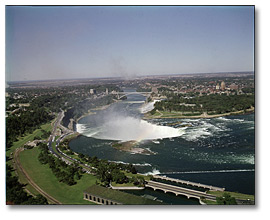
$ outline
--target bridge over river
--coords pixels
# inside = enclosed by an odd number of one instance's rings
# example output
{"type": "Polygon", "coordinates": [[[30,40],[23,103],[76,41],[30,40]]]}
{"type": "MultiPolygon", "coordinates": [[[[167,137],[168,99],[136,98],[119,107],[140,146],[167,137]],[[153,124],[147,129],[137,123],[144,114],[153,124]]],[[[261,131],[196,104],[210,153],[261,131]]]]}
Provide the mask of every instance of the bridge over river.
{"type": "Polygon", "coordinates": [[[173,193],[177,196],[180,195],[186,196],[188,198],[195,198],[200,200],[202,197],[209,200],[214,201],[216,201],[216,196],[208,194],[205,192],[185,188],[177,186],[171,185],[149,180],[145,186],[146,187],[153,188],[151,189],[157,190],[157,189],[162,191],[166,193],[169,192],[173,193]]]}
{"type": "Polygon", "coordinates": [[[153,178],[165,180],[169,181],[183,184],[188,185],[194,186],[216,191],[223,191],[226,189],[224,188],[218,187],[210,185],[209,185],[198,183],[193,182],[184,180],[176,179],[164,176],[154,175],[153,178]]]}
{"type": "Polygon", "coordinates": [[[136,92],[120,92],[114,93],[118,95],[118,99],[120,99],[125,96],[127,95],[136,94],[140,94],[146,96],[150,96],[151,92],[138,92],[134,91],[136,92]]]}

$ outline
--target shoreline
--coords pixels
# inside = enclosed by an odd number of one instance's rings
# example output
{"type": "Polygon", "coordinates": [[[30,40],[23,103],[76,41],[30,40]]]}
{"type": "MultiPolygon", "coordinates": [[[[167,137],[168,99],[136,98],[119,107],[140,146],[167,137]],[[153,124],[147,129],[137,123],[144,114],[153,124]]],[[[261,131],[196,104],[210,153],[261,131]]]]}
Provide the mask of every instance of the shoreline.
{"type": "Polygon", "coordinates": [[[79,120],[87,116],[95,114],[95,113],[90,111],[93,109],[90,110],[86,113],[85,113],[77,119],[75,121],[72,117],[71,119],[73,119],[73,120],[76,124],[80,121],[79,120]]]}
{"type": "MultiPolygon", "coordinates": [[[[253,108],[250,109],[248,109],[247,112],[244,112],[244,110],[237,111],[235,112],[231,112],[220,114],[209,115],[206,113],[201,114],[201,115],[188,116],[180,115],[176,115],[180,113],[181,112],[177,113],[176,111],[175,115],[163,116],[163,114],[162,112],[158,112],[161,114],[157,116],[149,115],[149,112],[144,114],[143,118],[141,119],[171,119],[175,118],[180,119],[192,119],[209,118],[214,118],[226,116],[235,115],[243,115],[250,114],[255,112],[255,109],[253,108]]],[[[172,114],[174,114],[173,112],[172,114]]]]}
{"type": "Polygon", "coordinates": [[[115,100],[114,98],[114,102],[111,103],[111,104],[100,106],[95,108],[89,109],[87,113],[85,113],[79,117],[79,118],[75,120],[72,118],[70,119],[73,119],[75,122],[76,123],[80,122],[78,121],[85,117],[91,115],[95,114],[97,113],[92,111],[97,111],[104,110],[111,106],[111,105],[120,101],[122,100],[115,100]]]}
{"type": "MultiPolygon", "coordinates": [[[[232,112],[231,112],[220,114],[208,115],[205,111],[202,115],[188,116],[179,115],[183,113],[181,112],[173,112],[172,115],[163,115],[163,112],[157,111],[160,115],[152,116],[149,111],[143,114],[142,120],[153,119],[191,119],[210,118],[214,118],[233,115],[241,115],[250,114],[255,112],[255,108],[253,107],[251,108],[246,110],[246,112],[243,110],[232,112]]],[[[142,148],[135,147],[136,144],[133,143],[133,141],[128,141],[126,142],[121,144],[117,143],[110,146],[117,150],[131,153],[132,154],[140,154],[149,155],[154,153],[150,151],[142,148]]],[[[122,101],[120,100],[114,100],[114,102],[110,104],[102,106],[97,107],[92,109],[89,109],[88,112],[79,117],[77,120],[74,120],[74,123],[78,123],[80,119],[81,119],[90,115],[96,114],[98,112],[92,112],[94,111],[98,111],[107,109],[107,108],[113,104],[122,101]]],[[[77,129],[74,131],[78,134],[68,141],[70,142],[73,139],[75,139],[80,136],[83,135],[77,131],[77,129]]],[[[146,106],[146,103],[142,104],[146,106]]],[[[156,100],[152,101],[155,102],[156,100]]]]}

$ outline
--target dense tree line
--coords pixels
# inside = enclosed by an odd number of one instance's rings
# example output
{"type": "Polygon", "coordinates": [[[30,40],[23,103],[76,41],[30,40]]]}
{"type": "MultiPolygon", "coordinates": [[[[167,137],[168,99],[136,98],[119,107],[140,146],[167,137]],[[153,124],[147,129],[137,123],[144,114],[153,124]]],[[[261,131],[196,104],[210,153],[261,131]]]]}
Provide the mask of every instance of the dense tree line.
{"type": "Polygon", "coordinates": [[[197,96],[188,99],[182,96],[184,95],[172,95],[169,99],[158,102],[155,103],[155,110],[166,111],[194,112],[200,112],[200,113],[204,112],[218,114],[236,111],[242,110],[246,110],[255,105],[254,94],[249,95],[245,94],[241,95],[232,95],[228,96],[225,94],[220,95],[216,94],[210,94],[212,95],[197,96]],[[195,106],[189,106],[189,104],[193,104],[195,106]]]}
{"type": "Polygon", "coordinates": [[[23,189],[24,185],[20,183],[19,184],[18,177],[12,175],[13,168],[11,166],[7,165],[6,166],[6,202],[7,204],[22,205],[44,205],[48,204],[48,202],[46,198],[41,195],[40,194],[35,197],[32,196],[27,194],[23,189]]]}
{"type": "Polygon", "coordinates": [[[110,162],[106,160],[100,159],[99,159],[95,156],[92,157],[84,155],[80,153],[79,152],[79,157],[82,163],[86,163],[95,168],[93,171],[103,185],[108,186],[110,182],[115,182],[120,184],[125,183],[132,182],[137,183],[138,181],[138,184],[143,183],[143,180],[134,179],[130,179],[125,175],[123,171],[129,172],[133,174],[136,174],[137,172],[136,168],[131,164],[126,164],[110,162]]]}
{"type": "MultiPolygon", "coordinates": [[[[85,155],[81,153],[78,153],[78,156],[81,163],[91,165],[89,166],[93,167],[92,171],[97,177],[104,186],[108,186],[110,182],[115,182],[120,184],[125,183],[131,182],[135,185],[143,185],[144,181],[145,180],[141,177],[135,177],[131,178],[131,179],[126,176],[123,171],[130,172],[128,173],[136,174],[137,172],[136,168],[131,164],[126,164],[111,162],[108,161],[103,159],[99,159],[95,156],[90,157],[92,156],[85,155]]],[[[74,154],[70,149],[68,145],[68,141],[66,140],[59,145],[59,148],[67,154],[71,155],[74,154]]]]}
{"type": "Polygon", "coordinates": [[[63,86],[58,88],[54,87],[48,88],[37,88],[11,89],[7,89],[7,91],[10,95],[6,99],[6,105],[8,110],[10,104],[26,103],[30,103],[33,108],[39,108],[44,107],[49,110],[53,112],[58,112],[62,109],[67,109],[71,107],[76,103],[83,101],[92,96],[94,96],[90,94],[90,89],[94,89],[97,94],[105,93],[106,89],[108,89],[108,92],[115,91],[123,91],[119,87],[109,84],[102,85],[87,85],[67,86],[63,86]]]}
{"type": "MultiPolygon", "coordinates": [[[[6,150],[9,149],[18,138],[39,128],[43,124],[48,122],[54,118],[56,114],[62,109],[64,110],[74,106],[75,104],[80,103],[79,108],[83,106],[83,110],[87,111],[91,101],[87,101],[92,97],[89,94],[89,89],[94,88],[98,92],[105,92],[107,87],[110,93],[111,90],[120,91],[118,87],[105,85],[103,86],[93,85],[95,86],[86,85],[84,86],[73,86],[57,88],[47,88],[13,89],[9,88],[5,91],[8,92],[8,97],[6,97],[6,109],[8,117],[6,117],[6,150]],[[19,104],[27,103],[29,105],[19,105],[19,104]]],[[[68,166],[66,163],[48,154],[47,145],[43,146],[39,158],[40,162],[44,164],[48,164],[59,181],[72,185],[76,184],[76,180],[81,179],[81,168],[77,165],[68,166]]],[[[24,185],[18,182],[18,177],[11,175],[11,167],[7,166],[6,184],[7,200],[7,204],[48,204],[47,200],[40,195],[34,198],[23,191],[24,185]]],[[[113,98],[112,96],[111,96],[106,98],[96,99],[96,105],[110,104],[113,98]]],[[[50,134],[50,132],[43,131],[40,136],[36,136],[35,139],[46,139],[50,134]]],[[[77,111],[77,115],[82,114],[82,111],[77,111]]]]}
{"type": "Polygon", "coordinates": [[[225,193],[221,196],[216,198],[217,204],[222,205],[237,205],[236,199],[233,197],[228,193],[225,193]]]}
{"type": "Polygon", "coordinates": [[[141,87],[139,84],[138,87],[136,89],[137,92],[151,92],[152,90],[152,88],[150,87],[141,87]]]}
{"type": "Polygon", "coordinates": [[[63,161],[58,158],[54,158],[49,152],[46,144],[42,144],[39,144],[39,149],[40,147],[41,151],[38,157],[39,160],[41,164],[48,164],[50,168],[59,181],[64,183],[68,185],[74,185],[78,182],[75,181],[81,178],[82,169],[76,164],[68,165],[63,161]]]}
{"type": "Polygon", "coordinates": [[[99,160],[99,162],[95,165],[96,169],[95,171],[97,176],[102,183],[103,185],[108,186],[110,182],[114,182],[120,184],[126,183],[130,182],[135,184],[133,185],[140,185],[144,184],[144,180],[143,177],[134,177],[130,179],[125,175],[123,171],[130,172],[134,174],[138,173],[137,172],[136,168],[131,164],[120,164],[109,162],[105,160],[99,160]]]}
{"type": "Polygon", "coordinates": [[[9,115],[6,119],[6,138],[7,148],[11,147],[13,142],[17,140],[17,138],[27,133],[31,133],[41,125],[53,119],[54,115],[62,109],[65,110],[77,106],[73,109],[72,116],[77,118],[88,111],[91,108],[112,103],[114,96],[110,95],[95,99],[89,99],[90,95],[89,92],[90,88],[94,88],[98,92],[105,92],[106,88],[110,91],[114,90],[116,91],[120,91],[119,87],[112,85],[82,85],[80,86],[69,86],[58,88],[46,88],[12,89],[6,89],[10,96],[6,98],[6,110],[8,111],[16,109],[15,113],[9,115]],[[10,107],[11,104],[18,104],[21,103],[29,103],[30,107],[25,107],[19,108],[18,106],[10,107]]]}
{"type": "Polygon", "coordinates": [[[27,133],[32,133],[35,129],[39,128],[42,124],[46,123],[51,120],[52,120],[53,116],[50,114],[43,108],[39,108],[31,110],[30,109],[26,111],[20,109],[18,115],[10,115],[10,116],[6,118],[6,137],[7,149],[11,147],[13,142],[14,142],[18,139],[17,138],[27,133]]]}
{"type": "MultiPolygon", "coordinates": [[[[66,117],[70,118],[77,119],[84,114],[88,112],[91,108],[95,108],[101,106],[107,105],[113,103],[114,96],[113,95],[109,95],[100,98],[88,100],[80,101],[82,102],[77,102],[72,108],[68,109],[65,115],[66,117]]],[[[64,119],[65,121],[65,118],[64,119]]]]}

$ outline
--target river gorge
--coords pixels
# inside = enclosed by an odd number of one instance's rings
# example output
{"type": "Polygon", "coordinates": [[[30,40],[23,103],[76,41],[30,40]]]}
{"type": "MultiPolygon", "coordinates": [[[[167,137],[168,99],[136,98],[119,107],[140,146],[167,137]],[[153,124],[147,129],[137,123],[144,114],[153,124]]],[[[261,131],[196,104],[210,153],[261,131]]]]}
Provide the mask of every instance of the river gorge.
{"type": "MultiPolygon", "coordinates": [[[[123,89],[127,94],[127,99],[122,101],[111,104],[107,109],[97,110],[92,114],[84,117],[79,120],[76,126],[77,130],[81,135],[71,141],[69,145],[73,151],[100,158],[121,163],[130,163],[134,164],[140,173],[151,174],[160,174],[172,177],[226,188],[226,190],[249,194],[255,194],[255,142],[254,113],[245,115],[230,116],[214,118],[186,119],[155,119],[143,120],[143,113],[152,109],[153,104],[144,104],[146,97],[138,93],[134,93],[135,89],[123,89]],[[129,142],[133,143],[130,150],[123,150],[113,146],[129,142]]],[[[166,198],[160,193],[147,190],[139,193],[150,194],[173,204],[179,204],[179,200],[174,202],[173,195],[165,195],[171,198],[166,198]]],[[[180,204],[196,204],[198,201],[188,200],[182,197],[180,204]]]]}

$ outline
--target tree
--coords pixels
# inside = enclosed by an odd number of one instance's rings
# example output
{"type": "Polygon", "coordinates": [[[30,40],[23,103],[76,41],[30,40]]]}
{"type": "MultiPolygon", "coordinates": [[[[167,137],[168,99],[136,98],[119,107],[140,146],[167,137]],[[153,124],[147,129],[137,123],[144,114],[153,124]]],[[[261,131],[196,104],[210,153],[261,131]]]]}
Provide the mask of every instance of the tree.
{"type": "Polygon", "coordinates": [[[237,205],[236,199],[233,197],[228,193],[224,193],[223,196],[219,197],[216,198],[216,200],[219,205],[237,205]]]}
{"type": "Polygon", "coordinates": [[[35,197],[29,197],[31,198],[21,204],[26,205],[47,205],[48,203],[47,199],[41,195],[40,194],[38,195],[34,198],[35,197]]]}
{"type": "Polygon", "coordinates": [[[137,173],[137,171],[135,167],[134,168],[133,164],[129,163],[126,168],[127,171],[132,173],[135,174],[137,173]]]}
{"type": "Polygon", "coordinates": [[[133,165],[131,169],[132,170],[130,170],[132,174],[137,174],[137,171],[135,167],[133,165]]]}
{"type": "Polygon", "coordinates": [[[127,182],[127,178],[124,173],[123,173],[117,169],[114,169],[111,173],[112,179],[113,181],[120,184],[125,183],[127,182]]]}
{"type": "Polygon", "coordinates": [[[138,176],[135,178],[136,177],[132,177],[131,182],[133,182],[135,186],[144,186],[145,181],[143,177],[142,176],[138,176]]]}
{"type": "Polygon", "coordinates": [[[78,153],[78,157],[82,159],[84,159],[85,155],[81,153],[78,153]]]}

